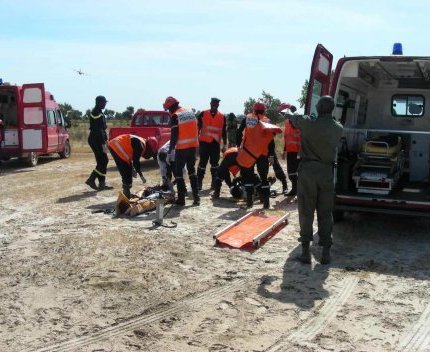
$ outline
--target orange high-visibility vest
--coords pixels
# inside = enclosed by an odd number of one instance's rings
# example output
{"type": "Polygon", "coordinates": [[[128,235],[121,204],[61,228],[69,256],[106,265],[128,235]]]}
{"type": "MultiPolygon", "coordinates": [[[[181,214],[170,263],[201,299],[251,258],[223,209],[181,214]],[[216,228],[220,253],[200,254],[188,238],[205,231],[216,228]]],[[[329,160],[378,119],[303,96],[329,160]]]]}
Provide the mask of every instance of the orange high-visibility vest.
{"type": "Polygon", "coordinates": [[[300,148],[301,140],[301,133],[299,129],[294,128],[289,120],[286,120],[285,125],[285,129],[284,140],[285,142],[284,147],[284,151],[291,152],[299,152],[300,148]]]}
{"type": "Polygon", "coordinates": [[[131,143],[131,138],[135,138],[139,139],[142,144],[144,151],[146,146],[146,141],[142,138],[138,136],[127,134],[123,134],[111,139],[108,143],[109,148],[113,150],[120,158],[129,164],[131,164],[133,157],[133,151],[131,143]]]}
{"type": "MultiPolygon", "coordinates": [[[[240,169],[239,165],[235,164],[233,164],[228,168],[229,172],[235,176],[239,173],[240,169]]],[[[238,153],[238,148],[236,147],[232,147],[228,149],[223,153],[223,158],[225,158],[229,155],[233,153],[238,153]]]]}
{"type": "Polygon", "coordinates": [[[211,115],[210,110],[203,111],[202,124],[202,128],[200,132],[199,141],[211,143],[214,140],[220,143],[221,141],[224,124],[224,115],[218,111],[214,116],[211,115]]]}
{"type": "Polygon", "coordinates": [[[178,139],[176,144],[175,149],[186,149],[198,147],[199,144],[198,139],[198,129],[197,120],[193,111],[185,108],[178,108],[173,114],[177,115],[178,123],[178,139]]]}
{"type": "Polygon", "coordinates": [[[243,167],[248,168],[252,167],[260,156],[268,156],[268,146],[273,139],[275,134],[283,132],[278,126],[276,126],[259,120],[262,117],[252,114],[248,114],[246,118],[246,127],[244,132],[244,136],[241,147],[239,150],[237,160],[238,164],[243,167]]]}

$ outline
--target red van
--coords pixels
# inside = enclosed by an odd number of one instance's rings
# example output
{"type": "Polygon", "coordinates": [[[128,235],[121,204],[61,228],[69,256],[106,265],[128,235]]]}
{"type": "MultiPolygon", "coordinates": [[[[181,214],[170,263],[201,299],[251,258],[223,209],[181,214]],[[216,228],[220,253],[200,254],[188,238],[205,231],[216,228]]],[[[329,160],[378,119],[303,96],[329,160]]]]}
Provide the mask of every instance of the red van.
{"type": "Polygon", "coordinates": [[[71,154],[69,135],[66,129],[68,127],[60,110],[59,106],[50,92],[46,91],[43,83],[25,84],[21,86],[0,83],[0,120],[2,121],[0,125],[0,160],[7,160],[14,157],[21,158],[28,166],[36,166],[39,156],[55,153],[59,154],[61,158],[68,158],[71,154]]]}

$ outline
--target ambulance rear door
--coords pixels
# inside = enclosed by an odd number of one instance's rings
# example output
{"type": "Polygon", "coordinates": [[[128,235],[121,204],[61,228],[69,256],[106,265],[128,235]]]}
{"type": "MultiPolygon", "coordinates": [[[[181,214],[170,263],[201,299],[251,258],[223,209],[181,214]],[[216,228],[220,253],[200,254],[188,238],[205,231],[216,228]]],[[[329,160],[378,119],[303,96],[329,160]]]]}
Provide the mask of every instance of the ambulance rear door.
{"type": "Polygon", "coordinates": [[[325,48],[320,44],[318,44],[315,50],[314,56],[311,68],[307,94],[305,108],[305,114],[309,115],[313,113],[317,115],[316,109],[316,105],[320,97],[324,95],[328,95],[329,93],[333,55],[325,48]]]}
{"type": "Polygon", "coordinates": [[[47,134],[46,113],[45,90],[43,83],[37,83],[35,84],[27,84],[23,85],[21,95],[23,110],[23,117],[21,133],[22,151],[25,152],[46,152],[47,148],[47,134]]]}

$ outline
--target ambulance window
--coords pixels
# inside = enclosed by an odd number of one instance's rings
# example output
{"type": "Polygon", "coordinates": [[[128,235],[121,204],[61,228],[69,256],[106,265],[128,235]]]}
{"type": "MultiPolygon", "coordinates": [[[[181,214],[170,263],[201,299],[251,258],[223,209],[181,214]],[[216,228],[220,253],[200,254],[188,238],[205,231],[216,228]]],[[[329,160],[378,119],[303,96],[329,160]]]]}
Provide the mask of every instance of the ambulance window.
{"type": "Polygon", "coordinates": [[[64,119],[60,110],[58,110],[56,111],[57,117],[57,121],[59,126],[64,126],[64,119]]]}
{"type": "Polygon", "coordinates": [[[415,118],[422,117],[424,114],[424,97],[419,95],[393,95],[392,100],[391,110],[392,116],[398,117],[415,118]]]}
{"type": "Polygon", "coordinates": [[[48,110],[47,113],[47,120],[48,126],[54,126],[56,125],[55,112],[52,110],[48,110]]]}
{"type": "Polygon", "coordinates": [[[322,92],[322,84],[320,81],[316,80],[314,82],[312,93],[310,109],[310,115],[315,114],[313,115],[317,116],[316,106],[318,101],[321,96],[322,92]]]}

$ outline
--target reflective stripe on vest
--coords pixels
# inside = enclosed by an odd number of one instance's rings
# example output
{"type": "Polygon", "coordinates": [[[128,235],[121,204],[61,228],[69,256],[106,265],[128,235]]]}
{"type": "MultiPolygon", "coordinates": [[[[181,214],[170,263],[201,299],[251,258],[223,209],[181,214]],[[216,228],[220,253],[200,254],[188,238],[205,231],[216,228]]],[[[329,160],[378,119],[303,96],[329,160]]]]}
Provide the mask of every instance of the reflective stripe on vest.
{"type": "Polygon", "coordinates": [[[133,157],[133,149],[131,143],[131,138],[138,139],[141,144],[144,152],[146,145],[146,140],[138,136],[128,134],[124,134],[114,138],[108,142],[109,147],[123,160],[129,164],[131,164],[133,157]]]}
{"type": "Polygon", "coordinates": [[[133,154],[131,143],[131,138],[129,134],[125,134],[116,137],[108,142],[109,147],[123,160],[129,164],[131,163],[132,157],[132,152],[133,154]]]}
{"type": "Polygon", "coordinates": [[[200,132],[199,141],[211,143],[214,140],[220,143],[222,137],[222,133],[224,125],[224,115],[218,111],[213,117],[209,110],[203,111],[202,124],[202,128],[200,132]]]}
{"type": "Polygon", "coordinates": [[[194,148],[198,146],[198,129],[196,117],[192,111],[185,108],[180,108],[174,112],[178,119],[178,139],[176,144],[175,149],[185,149],[194,148]]]}

